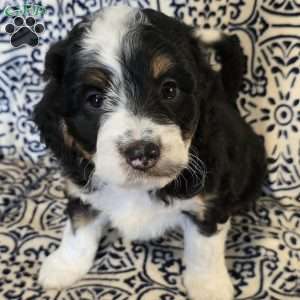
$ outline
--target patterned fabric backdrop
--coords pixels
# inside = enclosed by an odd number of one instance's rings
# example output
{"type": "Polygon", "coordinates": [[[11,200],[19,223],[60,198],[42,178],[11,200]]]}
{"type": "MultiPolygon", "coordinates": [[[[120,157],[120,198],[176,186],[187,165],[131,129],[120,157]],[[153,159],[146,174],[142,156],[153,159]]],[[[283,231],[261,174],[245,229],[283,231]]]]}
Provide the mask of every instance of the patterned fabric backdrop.
{"type": "MultiPolygon", "coordinates": [[[[219,28],[233,32],[239,36],[247,56],[247,72],[240,97],[240,110],[244,117],[257,131],[265,136],[269,160],[269,177],[266,191],[280,197],[285,196],[296,197],[300,190],[300,97],[299,93],[300,73],[300,37],[299,33],[300,19],[300,2],[296,0],[255,0],[251,1],[235,0],[166,0],[162,1],[156,0],[92,0],[88,1],[78,0],[50,0],[41,2],[47,8],[44,17],[39,19],[45,27],[37,47],[22,46],[15,49],[10,43],[11,35],[4,31],[4,25],[12,21],[12,18],[6,17],[2,11],[0,15],[2,29],[0,35],[0,126],[0,153],[7,157],[21,157],[34,161],[45,153],[45,147],[39,141],[39,136],[31,120],[31,112],[34,105],[40,100],[42,85],[40,74],[43,68],[43,57],[49,44],[65,36],[68,30],[84,16],[104,6],[124,3],[134,6],[151,7],[177,17],[192,25],[203,27],[219,28]]],[[[3,9],[8,4],[23,3],[23,1],[4,1],[3,9]]]]}
{"type": "Polygon", "coordinates": [[[39,134],[31,119],[32,108],[40,100],[44,83],[41,79],[44,56],[49,44],[62,38],[84,16],[102,7],[123,4],[142,7],[151,7],[181,19],[190,24],[204,28],[219,28],[237,34],[241,40],[247,59],[247,68],[239,101],[239,107],[242,115],[265,139],[269,160],[269,174],[265,191],[277,198],[259,201],[255,210],[235,218],[227,242],[227,262],[235,287],[236,300],[254,299],[279,300],[300,299],[300,95],[300,0],[294,0],[79,0],[45,0],[39,3],[47,9],[45,15],[35,20],[43,26],[34,30],[40,42],[35,48],[24,44],[14,48],[10,42],[17,30],[28,30],[27,24],[20,25],[11,17],[5,16],[4,9],[7,5],[24,5],[23,1],[0,1],[0,255],[0,299],[40,299],[44,300],[105,299],[182,300],[187,298],[181,279],[184,268],[181,259],[182,238],[180,233],[172,232],[161,239],[145,243],[129,243],[123,240],[110,228],[101,242],[94,267],[84,279],[69,289],[61,292],[45,291],[37,284],[36,277],[42,259],[58,246],[65,220],[64,207],[63,181],[55,162],[40,142],[39,134]],[[8,22],[14,26],[9,31],[8,22]]]}

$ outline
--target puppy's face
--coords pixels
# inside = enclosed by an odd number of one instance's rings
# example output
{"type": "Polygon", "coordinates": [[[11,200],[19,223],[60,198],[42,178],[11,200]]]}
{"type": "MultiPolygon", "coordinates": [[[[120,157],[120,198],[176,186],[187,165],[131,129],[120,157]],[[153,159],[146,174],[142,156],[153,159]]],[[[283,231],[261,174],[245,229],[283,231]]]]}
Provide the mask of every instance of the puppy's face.
{"type": "Polygon", "coordinates": [[[191,141],[199,120],[200,108],[201,81],[204,75],[199,72],[190,45],[191,29],[175,20],[156,12],[149,10],[142,11],[123,7],[119,8],[113,7],[102,11],[77,27],[77,33],[73,33],[65,46],[64,70],[61,74],[61,86],[64,117],[61,122],[65,143],[75,143],[85,157],[94,162],[95,168],[94,175],[106,183],[119,185],[124,187],[161,188],[173,180],[188,164],[191,141]]]}

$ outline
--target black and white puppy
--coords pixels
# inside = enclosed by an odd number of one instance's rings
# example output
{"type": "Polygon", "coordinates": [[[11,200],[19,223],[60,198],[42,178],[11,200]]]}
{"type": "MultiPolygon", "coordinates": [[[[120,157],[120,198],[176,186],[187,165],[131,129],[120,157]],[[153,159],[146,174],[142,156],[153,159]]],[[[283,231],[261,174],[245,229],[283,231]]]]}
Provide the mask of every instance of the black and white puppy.
{"type": "Polygon", "coordinates": [[[102,10],[78,24],[69,34],[67,38],[53,45],[46,56],[45,75],[48,80],[43,99],[35,108],[35,120],[47,145],[61,162],[68,182],[69,216],[60,247],[45,260],[39,273],[39,281],[45,288],[63,288],[71,285],[82,277],[92,266],[103,226],[109,223],[128,239],[150,239],[160,236],[168,229],[180,226],[184,234],[184,260],[186,267],[183,281],[192,300],[228,300],[233,298],[233,288],[225,263],[224,246],[231,216],[259,196],[266,168],[263,142],[243,120],[238,113],[235,102],[242,79],[244,58],[237,39],[212,31],[199,31],[161,13],[148,9],[142,10],[123,7],[114,7],[102,10]],[[208,61],[208,46],[215,48],[221,59],[222,70],[218,72],[213,70],[208,61]]]}

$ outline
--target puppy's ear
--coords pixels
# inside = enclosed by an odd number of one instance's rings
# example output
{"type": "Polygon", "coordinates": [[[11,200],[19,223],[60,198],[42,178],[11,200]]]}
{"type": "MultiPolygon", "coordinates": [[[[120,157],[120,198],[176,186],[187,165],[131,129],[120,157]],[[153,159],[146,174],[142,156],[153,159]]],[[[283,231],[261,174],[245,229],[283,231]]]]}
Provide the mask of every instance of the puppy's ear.
{"type": "Polygon", "coordinates": [[[66,60],[66,55],[72,55],[76,47],[78,48],[77,42],[82,34],[88,28],[89,24],[89,17],[84,17],[82,21],[76,24],[73,28],[68,34],[66,38],[55,43],[51,45],[46,55],[45,62],[44,78],[47,80],[50,79],[54,79],[60,81],[64,75],[64,71],[66,60]]]}
{"type": "Polygon", "coordinates": [[[231,102],[235,102],[242,84],[243,75],[246,70],[246,57],[240,44],[239,38],[235,35],[228,35],[221,32],[217,30],[199,30],[201,29],[195,31],[195,35],[199,40],[203,48],[207,48],[208,51],[213,51],[216,59],[220,64],[220,68],[219,72],[221,76],[223,87],[227,97],[227,100],[231,102]]]}
{"type": "Polygon", "coordinates": [[[51,46],[46,55],[45,64],[45,70],[44,77],[48,80],[41,101],[34,107],[33,118],[37,126],[40,131],[41,139],[60,161],[64,167],[64,171],[66,171],[68,176],[72,178],[74,182],[80,185],[86,185],[89,175],[93,168],[93,164],[90,162],[91,156],[76,140],[71,134],[67,123],[68,117],[65,112],[66,110],[67,102],[65,98],[63,80],[67,56],[66,56],[72,44],[69,36],[67,39],[58,42],[51,46]]]}
{"type": "Polygon", "coordinates": [[[46,55],[45,62],[44,78],[47,80],[52,79],[56,79],[57,81],[61,81],[64,71],[65,57],[67,49],[67,40],[65,39],[60,41],[59,41],[52,45],[49,49],[46,55]]]}
{"type": "Polygon", "coordinates": [[[63,132],[61,127],[62,125],[62,109],[64,101],[62,90],[63,89],[62,80],[64,71],[65,55],[68,46],[67,40],[61,40],[50,46],[45,58],[45,67],[44,76],[47,81],[47,85],[45,87],[41,101],[35,106],[33,114],[34,120],[40,131],[42,139],[51,150],[55,152],[59,149],[63,147],[57,145],[63,145],[63,132]]]}

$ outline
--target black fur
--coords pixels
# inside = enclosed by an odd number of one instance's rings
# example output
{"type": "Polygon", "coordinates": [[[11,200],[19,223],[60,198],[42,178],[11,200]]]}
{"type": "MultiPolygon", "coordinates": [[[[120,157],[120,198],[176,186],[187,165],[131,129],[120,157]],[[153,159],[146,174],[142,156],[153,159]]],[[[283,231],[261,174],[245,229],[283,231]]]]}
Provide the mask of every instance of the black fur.
{"type": "MultiPolygon", "coordinates": [[[[139,34],[130,36],[126,41],[134,51],[121,53],[122,71],[124,76],[127,96],[131,99],[131,110],[137,114],[142,112],[161,124],[174,123],[180,127],[184,139],[192,136],[191,153],[200,159],[206,167],[206,172],[198,170],[197,179],[189,171],[183,171],[179,176],[188,180],[181,180],[179,185],[172,182],[155,193],[164,201],[172,197],[186,199],[198,194],[203,196],[214,195],[208,204],[204,220],[200,220],[190,212],[185,212],[204,234],[211,235],[216,231],[218,223],[224,223],[230,216],[249,204],[259,196],[266,171],[266,162],[263,142],[244,121],[237,111],[236,102],[245,64],[243,53],[236,37],[224,36],[222,40],[213,45],[221,58],[222,70],[219,74],[211,69],[206,58],[206,46],[194,36],[194,29],[160,13],[148,9],[142,11],[153,26],[140,25],[139,34]],[[176,102],[164,103],[157,101],[159,86],[165,77],[175,78],[179,85],[181,92],[176,102]],[[152,79],[150,69],[150,62],[152,57],[159,54],[164,54],[171,57],[176,63],[161,77],[152,79]]],[[[89,109],[83,101],[86,90],[93,87],[82,81],[82,74],[88,71],[83,58],[80,54],[81,50],[80,42],[85,26],[76,26],[66,39],[52,46],[47,54],[45,66],[45,74],[49,80],[42,100],[35,109],[35,120],[47,145],[60,160],[69,178],[78,185],[86,185],[94,167],[86,155],[95,153],[99,120],[105,112],[95,113],[89,109]],[[66,123],[68,134],[77,142],[71,145],[66,144],[61,126],[62,122],[66,123]]],[[[95,59],[94,67],[102,70],[107,81],[112,84],[110,70],[105,70],[95,59]]],[[[88,59],[93,62],[93,52],[88,59]]],[[[128,49],[127,44],[122,49],[128,49]]]]}
{"type": "Polygon", "coordinates": [[[92,208],[90,204],[85,203],[79,198],[69,196],[69,201],[66,209],[66,213],[70,219],[71,220],[72,228],[73,232],[75,233],[78,228],[82,226],[82,224],[85,224],[90,222],[96,217],[97,217],[100,212],[92,208]]]}
{"type": "Polygon", "coordinates": [[[74,70],[80,70],[80,61],[75,57],[81,49],[77,42],[79,41],[84,31],[77,25],[65,40],[59,41],[51,46],[46,56],[44,76],[48,83],[44,91],[44,95],[41,102],[35,107],[34,114],[34,119],[40,130],[42,139],[60,161],[62,164],[65,175],[67,176],[78,185],[85,186],[88,182],[90,175],[94,168],[93,164],[90,160],[85,158],[75,146],[69,147],[64,141],[62,126],[62,121],[64,121],[68,127],[68,133],[76,138],[85,151],[94,153],[96,145],[96,138],[98,118],[87,114],[81,110],[81,106],[76,99],[77,94],[75,94],[73,89],[78,80],[74,75],[78,76],[74,70]]]}
{"type": "MultiPolygon", "coordinates": [[[[245,58],[236,36],[225,37],[214,45],[222,63],[221,73],[209,72],[209,90],[206,100],[202,101],[200,111],[200,118],[197,129],[194,135],[191,149],[193,154],[200,158],[206,167],[206,173],[205,184],[200,180],[193,185],[182,185],[179,191],[173,181],[164,188],[165,194],[184,198],[199,194],[205,198],[205,195],[213,195],[207,207],[204,220],[197,219],[190,211],[190,217],[199,227],[202,233],[210,235],[217,231],[217,223],[224,223],[229,217],[245,208],[249,208],[261,193],[262,186],[266,173],[266,157],[263,138],[255,134],[253,130],[242,118],[237,109],[236,103],[239,89],[241,85],[245,64],[245,58]]],[[[189,182],[193,182],[192,174],[184,170],[181,176],[185,177],[189,182]]],[[[198,58],[198,65],[200,69],[202,65],[202,58],[198,58]]],[[[197,60],[197,56],[199,52],[194,52],[197,60]]],[[[201,179],[201,174],[197,177],[201,179]]]]}

